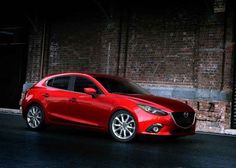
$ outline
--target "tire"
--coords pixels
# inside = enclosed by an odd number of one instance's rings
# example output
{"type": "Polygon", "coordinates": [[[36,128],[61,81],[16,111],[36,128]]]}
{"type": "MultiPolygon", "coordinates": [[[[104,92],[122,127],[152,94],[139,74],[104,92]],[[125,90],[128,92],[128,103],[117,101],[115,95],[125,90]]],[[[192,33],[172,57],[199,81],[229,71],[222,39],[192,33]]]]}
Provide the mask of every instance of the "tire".
{"type": "Polygon", "coordinates": [[[45,118],[44,112],[40,106],[36,104],[32,105],[28,108],[28,110],[26,116],[26,121],[27,127],[31,130],[33,130],[38,131],[42,129],[44,125],[44,116],[45,118]]]}
{"type": "Polygon", "coordinates": [[[109,131],[111,135],[116,141],[123,142],[128,142],[134,139],[136,135],[136,130],[137,126],[136,122],[134,118],[129,112],[122,110],[113,114],[110,120],[109,125],[109,131]]]}

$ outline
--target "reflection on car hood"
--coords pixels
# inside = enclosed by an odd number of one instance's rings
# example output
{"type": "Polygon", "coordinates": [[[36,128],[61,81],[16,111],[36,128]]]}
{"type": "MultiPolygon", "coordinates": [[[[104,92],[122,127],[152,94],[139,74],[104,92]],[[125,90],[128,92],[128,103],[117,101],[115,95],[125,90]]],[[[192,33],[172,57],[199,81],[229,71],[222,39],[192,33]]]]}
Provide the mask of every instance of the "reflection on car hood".
{"type": "Polygon", "coordinates": [[[169,109],[172,111],[179,112],[186,112],[184,111],[192,112],[194,111],[191,107],[186,104],[176,100],[168,98],[155,96],[154,95],[150,95],[132,94],[124,94],[126,95],[121,95],[138,102],[143,103],[154,103],[160,105],[169,109]]]}

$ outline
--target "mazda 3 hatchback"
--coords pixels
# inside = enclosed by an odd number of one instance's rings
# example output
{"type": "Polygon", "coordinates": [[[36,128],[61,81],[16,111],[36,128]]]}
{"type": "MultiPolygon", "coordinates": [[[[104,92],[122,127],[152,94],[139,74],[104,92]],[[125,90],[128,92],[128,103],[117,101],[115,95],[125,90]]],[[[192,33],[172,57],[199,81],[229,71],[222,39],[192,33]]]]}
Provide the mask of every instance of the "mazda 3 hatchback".
{"type": "Polygon", "coordinates": [[[187,105],[179,101],[168,98],[159,97],[152,95],[136,84],[126,79],[109,75],[76,73],[64,73],[51,75],[46,77],[37,83],[26,92],[21,104],[23,117],[26,121],[28,128],[32,130],[40,130],[46,125],[53,124],[86,128],[90,128],[110,133],[114,139],[123,142],[127,142],[131,140],[138,134],[143,134],[169,136],[181,136],[192,135],[195,133],[196,115],[193,109],[187,105]]]}

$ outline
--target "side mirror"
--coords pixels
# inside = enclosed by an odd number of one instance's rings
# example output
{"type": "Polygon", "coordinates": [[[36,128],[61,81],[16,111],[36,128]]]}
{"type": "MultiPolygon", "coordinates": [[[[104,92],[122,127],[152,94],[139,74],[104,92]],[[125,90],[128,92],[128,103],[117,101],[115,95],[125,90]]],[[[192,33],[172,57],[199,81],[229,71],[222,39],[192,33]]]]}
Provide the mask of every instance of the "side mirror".
{"type": "Polygon", "coordinates": [[[93,88],[84,88],[84,92],[87,94],[92,95],[93,98],[95,98],[97,94],[97,91],[93,88]]]}

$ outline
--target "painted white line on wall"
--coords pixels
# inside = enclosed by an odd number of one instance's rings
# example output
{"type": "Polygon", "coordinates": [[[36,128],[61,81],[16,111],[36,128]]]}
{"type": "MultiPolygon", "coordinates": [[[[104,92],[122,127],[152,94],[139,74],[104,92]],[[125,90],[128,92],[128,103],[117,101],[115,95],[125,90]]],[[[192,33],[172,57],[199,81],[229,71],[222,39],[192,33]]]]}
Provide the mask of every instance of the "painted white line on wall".
{"type": "Polygon", "coordinates": [[[109,42],[108,45],[107,58],[107,62],[106,73],[109,74],[110,68],[110,56],[111,46],[111,42],[109,42]]]}

